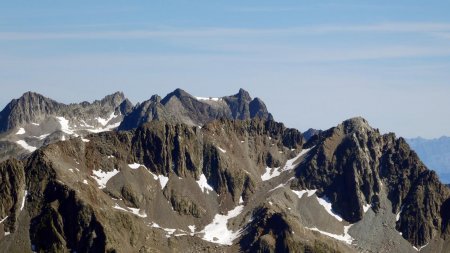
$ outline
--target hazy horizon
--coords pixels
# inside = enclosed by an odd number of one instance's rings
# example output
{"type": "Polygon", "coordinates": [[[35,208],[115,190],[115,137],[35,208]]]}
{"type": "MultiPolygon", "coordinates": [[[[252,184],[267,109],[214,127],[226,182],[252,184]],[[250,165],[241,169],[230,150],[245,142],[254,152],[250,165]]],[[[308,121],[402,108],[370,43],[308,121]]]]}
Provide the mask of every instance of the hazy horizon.
{"type": "Polygon", "coordinates": [[[222,96],[234,94],[242,87],[254,97],[261,97],[276,120],[303,131],[309,128],[326,129],[354,116],[361,116],[383,132],[394,132],[399,136],[433,138],[450,135],[450,19],[448,13],[450,2],[442,1],[379,1],[375,3],[364,3],[355,0],[336,3],[332,1],[311,2],[307,1],[285,1],[276,4],[270,1],[222,2],[198,1],[183,1],[121,2],[97,1],[57,2],[45,0],[24,4],[15,1],[0,3],[0,86],[1,90],[0,101],[2,108],[11,100],[30,90],[64,103],[92,101],[118,90],[122,91],[134,103],[149,99],[154,93],[163,96],[177,88],[181,88],[196,96],[222,96]]]}

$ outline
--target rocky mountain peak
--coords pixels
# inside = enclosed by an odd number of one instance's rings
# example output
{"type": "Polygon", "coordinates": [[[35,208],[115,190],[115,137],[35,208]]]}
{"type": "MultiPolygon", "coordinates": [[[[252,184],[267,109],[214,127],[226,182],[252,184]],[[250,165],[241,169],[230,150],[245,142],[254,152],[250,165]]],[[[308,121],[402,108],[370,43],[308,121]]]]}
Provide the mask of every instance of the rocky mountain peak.
{"type": "Polygon", "coordinates": [[[47,98],[42,95],[38,93],[30,91],[23,93],[22,96],[17,99],[17,100],[22,101],[42,100],[44,100],[47,98]]]}
{"type": "Polygon", "coordinates": [[[126,98],[123,92],[122,92],[119,91],[112,94],[105,96],[101,101],[102,104],[106,104],[117,105],[121,104],[126,98]]]}
{"type": "Polygon", "coordinates": [[[419,159],[416,154],[402,138],[396,138],[394,134],[383,135],[371,127],[365,119],[357,117],[345,121],[336,127],[320,133],[318,138],[311,138],[306,146],[315,147],[306,163],[297,170],[300,188],[315,189],[331,202],[333,210],[340,214],[344,220],[353,223],[363,219],[367,208],[371,208],[376,214],[387,208],[397,215],[396,229],[401,232],[403,237],[414,245],[419,246],[426,245],[435,233],[445,233],[441,229],[442,224],[440,218],[432,218],[440,216],[440,206],[449,198],[450,193],[439,181],[435,173],[427,169],[419,159]],[[418,213],[422,215],[419,217],[412,217],[418,213]],[[417,227],[418,222],[423,225],[417,227]]]}
{"type": "Polygon", "coordinates": [[[150,99],[150,101],[157,103],[160,103],[162,98],[158,95],[154,94],[156,95],[152,95],[150,99]]]}
{"type": "Polygon", "coordinates": [[[52,113],[58,108],[62,106],[62,105],[51,99],[44,97],[44,96],[34,92],[25,92],[20,98],[12,100],[0,113],[0,132],[6,131],[10,129],[14,128],[21,124],[28,123],[37,118],[41,118],[46,114],[52,113]]]}
{"type": "Polygon", "coordinates": [[[177,89],[167,95],[161,101],[162,104],[164,104],[168,103],[171,98],[175,97],[179,99],[186,98],[192,98],[194,97],[182,89],[181,88],[177,88],[177,89]]]}
{"type": "Polygon", "coordinates": [[[245,90],[241,88],[240,88],[238,93],[235,95],[234,96],[241,100],[246,101],[251,101],[251,97],[249,93],[245,90]]]}
{"type": "Polygon", "coordinates": [[[361,117],[356,117],[346,120],[339,125],[338,124],[338,128],[342,128],[346,134],[349,133],[364,131],[367,132],[371,132],[375,130],[369,125],[369,124],[367,120],[361,117]]]}

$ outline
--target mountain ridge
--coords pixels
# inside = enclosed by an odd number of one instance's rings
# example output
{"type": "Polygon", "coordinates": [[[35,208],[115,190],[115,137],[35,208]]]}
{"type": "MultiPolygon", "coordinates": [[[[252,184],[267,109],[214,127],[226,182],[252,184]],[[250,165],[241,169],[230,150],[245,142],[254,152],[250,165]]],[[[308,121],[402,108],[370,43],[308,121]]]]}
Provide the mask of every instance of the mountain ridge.
{"type": "Polygon", "coordinates": [[[247,91],[240,89],[238,93],[234,95],[217,98],[211,98],[195,97],[181,89],[177,89],[161,99],[158,95],[154,95],[149,99],[135,106],[134,110],[128,115],[124,119],[118,130],[129,130],[138,127],[139,125],[152,120],[162,120],[175,123],[185,123],[189,125],[202,125],[214,119],[224,118],[235,119],[239,119],[243,120],[257,117],[267,119],[273,119],[273,117],[268,111],[264,103],[258,98],[252,99],[247,91]]]}

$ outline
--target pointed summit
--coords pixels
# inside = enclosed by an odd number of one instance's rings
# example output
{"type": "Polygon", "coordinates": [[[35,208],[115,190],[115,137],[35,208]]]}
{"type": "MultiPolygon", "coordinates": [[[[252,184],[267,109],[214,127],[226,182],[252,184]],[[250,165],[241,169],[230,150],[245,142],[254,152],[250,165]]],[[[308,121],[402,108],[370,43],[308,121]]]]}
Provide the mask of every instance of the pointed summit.
{"type": "Polygon", "coordinates": [[[175,97],[179,99],[186,98],[192,98],[194,97],[182,89],[178,88],[177,89],[167,95],[161,101],[162,104],[166,104],[172,97],[175,97]]]}
{"type": "Polygon", "coordinates": [[[240,88],[238,93],[235,95],[233,96],[243,101],[251,101],[251,97],[249,93],[245,90],[241,88],[240,88]]]}
{"type": "Polygon", "coordinates": [[[114,93],[106,96],[99,102],[102,104],[119,105],[126,99],[124,93],[119,91],[118,91],[114,93]]]}
{"type": "Polygon", "coordinates": [[[57,108],[63,106],[52,99],[47,98],[40,94],[30,91],[23,94],[20,98],[12,100],[0,113],[0,132],[6,131],[24,123],[31,122],[33,119],[41,117],[44,115],[53,113],[57,108]]]}
{"type": "Polygon", "coordinates": [[[152,95],[150,99],[150,101],[157,103],[160,103],[161,101],[161,97],[160,96],[155,94],[156,95],[152,95]]]}
{"type": "Polygon", "coordinates": [[[367,131],[374,131],[374,130],[369,124],[367,120],[360,116],[358,117],[351,118],[342,122],[338,127],[342,127],[344,129],[345,133],[350,133],[358,131],[366,130],[367,131]]]}
{"type": "Polygon", "coordinates": [[[45,99],[47,98],[42,95],[38,93],[30,91],[27,92],[23,93],[21,97],[18,98],[18,100],[27,100],[39,98],[37,99],[45,99]]]}

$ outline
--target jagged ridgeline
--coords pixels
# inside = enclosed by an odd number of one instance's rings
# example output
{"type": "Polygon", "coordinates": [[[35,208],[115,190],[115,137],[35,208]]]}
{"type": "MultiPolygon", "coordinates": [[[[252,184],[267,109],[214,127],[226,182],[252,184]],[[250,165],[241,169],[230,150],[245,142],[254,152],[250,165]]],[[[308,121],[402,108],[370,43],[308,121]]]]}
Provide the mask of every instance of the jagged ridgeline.
{"type": "Polygon", "coordinates": [[[305,135],[274,121],[261,99],[253,99],[242,89],[236,95],[218,98],[193,97],[179,88],[162,99],[157,96],[134,106],[119,92],[96,102],[65,105],[33,93],[27,93],[21,98],[13,101],[1,112],[2,146],[0,169],[0,252],[392,252],[448,252],[450,248],[450,189],[440,182],[435,173],[426,168],[402,138],[380,133],[361,118],[354,118],[326,131],[309,130],[305,135]]]}

